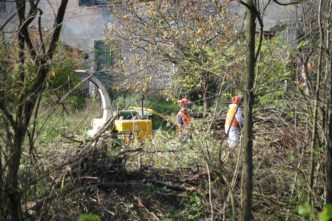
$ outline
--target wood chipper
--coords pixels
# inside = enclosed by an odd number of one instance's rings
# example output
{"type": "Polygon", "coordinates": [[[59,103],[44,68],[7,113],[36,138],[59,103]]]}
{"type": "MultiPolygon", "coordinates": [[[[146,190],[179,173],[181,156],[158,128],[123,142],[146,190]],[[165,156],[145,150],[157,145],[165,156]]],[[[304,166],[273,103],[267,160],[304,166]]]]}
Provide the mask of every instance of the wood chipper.
{"type": "Polygon", "coordinates": [[[101,105],[103,114],[101,118],[94,118],[92,121],[92,129],[88,130],[88,134],[90,137],[94,137],[100,133],[104,129],[109,132],[117,138],[125,143],[129,143],[135,141],[140,141],[151,138],[153,134],[153,130],[157,129],[159,126],[163,126],[169,129],[174,129],[178,127],[175,122],[163,115],[151,109],[140,107],[131,107],[127,110],[122,110],[117,112],[113,112],[111,105],[111,101],[108,93],[101,81],[96,78],[94,74],[90,74],[84,70],[76,70],[75,72],[83,77],[83,82],[88,80],[95,84],[98,90],[101,100],[101,105]],[[106,128],[105,127],[113,119],[113,123],[106,128]]]}
{"type": "Polygon", "coordinates": [[[140,115],[138,111],[132,110],[122,110],[117,113],[117,118],[118,119],[114,120],[114,125],[113,132],[116,133],[117,137],[118,138],[122,140],[126,143],[130,143],[131,141],[135,141],[148,139],[151,138],[152,134],[152,120],[144,117],[140,115]]]}

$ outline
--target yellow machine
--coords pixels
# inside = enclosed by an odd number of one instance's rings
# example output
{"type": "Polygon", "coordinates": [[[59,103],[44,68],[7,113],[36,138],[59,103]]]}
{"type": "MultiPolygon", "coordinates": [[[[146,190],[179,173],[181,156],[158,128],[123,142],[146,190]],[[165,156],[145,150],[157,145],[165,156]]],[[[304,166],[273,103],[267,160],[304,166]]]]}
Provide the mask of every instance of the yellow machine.
{"type": "Polygon", "coordinates": [[[177,128],[176,123],[171,120],[165,116],[151,109],[144,108],[142,113],[142,109],[137,107],[130,107],[130,110],[125,110],[119,111],[118,115],[118,119],[114,121],[114,131],[119,139],[123,140],[126,144],[135,141],[143,141],[152,137],[153,131],[159,128],[163,125],[167,125],[167,127],[172,129],[177,128]]]}
{"type": "Polygon", "coordinates": [[[152,121],[148,119],[132,119],[130,120],[115,120],[114,123],[114,130],[118,133],[118,137],[122,139],[127,143],[131,142],[133,140],[144,140],[150,138],[152,135],[152,121]]]}

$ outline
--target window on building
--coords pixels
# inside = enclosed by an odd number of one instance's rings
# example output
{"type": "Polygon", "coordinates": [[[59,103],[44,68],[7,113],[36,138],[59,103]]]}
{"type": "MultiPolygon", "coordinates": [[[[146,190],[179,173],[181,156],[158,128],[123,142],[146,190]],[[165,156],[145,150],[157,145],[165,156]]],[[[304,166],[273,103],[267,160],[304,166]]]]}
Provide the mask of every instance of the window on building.
{"type": "Polygon", "coordinates": [[[86,6],[101,5],[107,5],[107,0],[79,0],[79,6],[86,6]]]}

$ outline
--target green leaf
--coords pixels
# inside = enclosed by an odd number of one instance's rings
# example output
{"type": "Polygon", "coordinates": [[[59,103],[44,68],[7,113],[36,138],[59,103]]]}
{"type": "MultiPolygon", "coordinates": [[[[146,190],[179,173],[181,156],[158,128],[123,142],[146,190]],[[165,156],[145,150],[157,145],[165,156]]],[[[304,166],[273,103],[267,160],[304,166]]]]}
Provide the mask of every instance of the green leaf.
{"type": "Polygon", "coordinates": [[[310,40],[304,40],[300,42],[297,46],[298,50],[300,48],[305,48],[310,46],[311,42],[310,40]]]}
{"type": "Polygon", "coordinates": [[[328,221],[332,219],[332,204],[328,204],[324,209],[322,213],[320,215],[320,221],[328,221]]]}
{"type": "Polygon", "coordinates": [[[307,203],[303,204],[298,206],[298,214],[303,217],[305,218],[309,218],[312,214],[313,212],[311,206],[307,203]]]}

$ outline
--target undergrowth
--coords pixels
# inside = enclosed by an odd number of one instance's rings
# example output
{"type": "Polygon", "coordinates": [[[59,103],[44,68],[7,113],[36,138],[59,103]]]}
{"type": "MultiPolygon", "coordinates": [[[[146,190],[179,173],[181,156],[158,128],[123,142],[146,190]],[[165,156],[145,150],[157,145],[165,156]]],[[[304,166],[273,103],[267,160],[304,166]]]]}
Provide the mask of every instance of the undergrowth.
{"type": "MultiPolygon", "coordinates": [[[[50,118],[47,125],[48,136],[40,135],[39,145],[44,146],[44,151],[40,152],[36,161],[38,165],[24,157],[22,171],[26,180],[24,188],[29,189],[24,198],[25,211],[32,221],[41,216],[45,220],[77,220],[81,214],[95,214],[103,220],[211,220],[234,220],[239,216],[241,193],[241,163],[242,159],[241,144],[233,150],[228,149],[224,136],[213,129],[209,131],[205,128],[222,128],[220,119],[224,118],[224,112],[216,113],[215,118],[193,119],[193,128],[187,136],[185,132],[168,132],[161,130],[156,131],[152,140],[115,147],[110,139],[89,140],[77,135],[83,129],[76,123],[78,118],[87,121],[87,115],[90,111],[73,113],[73,119],[63,120],[59,117],[50,118]],[[76,136],[65,132],[78,127],[76,136]],[[65,129],[61,130],[59,124],[54,122],[60,122],[65,129]],[[50,143],[56,143],[56,145],[46,146],[50,143]]],[[[302,220],[297,213],[298,206],[306,201],[308,192],[309,163],[308,140],[311,131],[299,119],[296,125],[290,126],[294,116],[280,109],[266,109],[256,116],[255,122],[253,214],[256,220],[302,220]]],[[[320,212],[323,199],[323,169],[319,167],[315,178],[316,192],[314,196],[314,210],[320,212]]]]}

